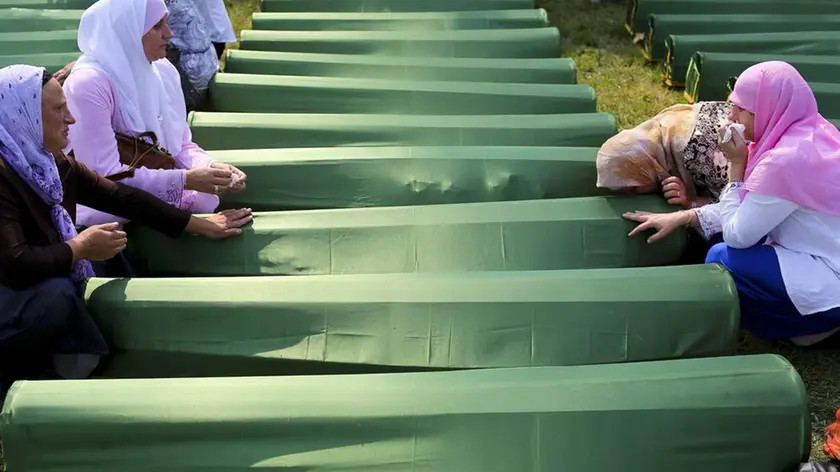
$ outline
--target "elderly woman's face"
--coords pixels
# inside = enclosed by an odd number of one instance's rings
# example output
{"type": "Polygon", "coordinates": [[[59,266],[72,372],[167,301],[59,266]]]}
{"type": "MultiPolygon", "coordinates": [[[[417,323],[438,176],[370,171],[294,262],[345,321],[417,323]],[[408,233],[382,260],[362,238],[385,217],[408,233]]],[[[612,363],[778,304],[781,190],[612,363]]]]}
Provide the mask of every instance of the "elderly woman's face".
{"type": "Polygon", "coordinates": [[[62,88],[56,79],[50,79],[42,89],[42,117],[44,148],[51,153],[57,153],[64,149],[68,143],[69,126],[76,122],[70,111],[62,88]]]}
{"type": "Polygon", "coordinates": [[[174,36],[168,25],[168,15],[165,15],[162,19],[143,36],[142,41],[143,48],[147,59],[151,62],[162,59],[166,57],[166,47],[169,41],[174,36]]]}

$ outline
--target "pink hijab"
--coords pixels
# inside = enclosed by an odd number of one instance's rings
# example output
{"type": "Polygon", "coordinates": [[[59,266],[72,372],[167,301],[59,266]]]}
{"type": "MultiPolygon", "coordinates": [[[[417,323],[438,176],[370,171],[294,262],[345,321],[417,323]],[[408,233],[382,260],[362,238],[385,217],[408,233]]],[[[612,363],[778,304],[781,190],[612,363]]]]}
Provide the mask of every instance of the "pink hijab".
{"type": "Polygon", "coordinates": [[[747,190],[788,200],[804,208],[822,213],[840,216],[840,131],[819,114],[815,98],[808,84],[794,67],[785,62],[771,61],[752,66],[739,76],[730,99],[732,103],[754,114],[754,142],[750,145],[744,184],[747,190]]]}

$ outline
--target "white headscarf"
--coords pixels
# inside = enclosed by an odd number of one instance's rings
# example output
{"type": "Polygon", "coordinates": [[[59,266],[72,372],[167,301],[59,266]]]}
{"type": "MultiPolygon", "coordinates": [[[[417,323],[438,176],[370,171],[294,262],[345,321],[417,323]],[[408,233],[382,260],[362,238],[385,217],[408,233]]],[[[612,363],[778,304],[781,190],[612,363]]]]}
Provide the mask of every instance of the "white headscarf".
{"type": "MultiPolygon", "coordinates": [[[[179,153],[186,123],[175,109],[184,97],[170,97],[164,81],[171,79],[173,67],[165,58],[150,64],[143,49],[142,37],[168,13],[163,0],[99,0],[82,14],[78,31],[78,46],[83,54],[73,67],[74,71],[83,68],[92,68],[109,76],[113,84],[117,109],[132,134],[154,131],[162,145],[174,154],[179,153]]],[[[180,92],[180,83],[177,88],[180,92]]]]}

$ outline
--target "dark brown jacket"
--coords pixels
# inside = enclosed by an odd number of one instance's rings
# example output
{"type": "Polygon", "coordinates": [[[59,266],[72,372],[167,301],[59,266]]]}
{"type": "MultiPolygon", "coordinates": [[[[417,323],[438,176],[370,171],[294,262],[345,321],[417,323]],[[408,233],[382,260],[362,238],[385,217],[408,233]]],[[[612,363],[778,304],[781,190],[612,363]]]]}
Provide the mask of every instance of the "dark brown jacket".
{"type": "MultiPolygon", "coordinates": [[[[16,290],[24,289],[44,279],[69,276],[72,265],[72,252],[68,244],[62,242],[52,220],[50,208],[0,157],[0,285],[16,290]]],[[[76,203],[146,225],[173,238],[182,234],[191,217],[190,213],[178,209],[142,190],[112,182],[100,176],[70,157],[61,156],[56,160],[64,191],[63,205],[75,223],[76,203]]]]}

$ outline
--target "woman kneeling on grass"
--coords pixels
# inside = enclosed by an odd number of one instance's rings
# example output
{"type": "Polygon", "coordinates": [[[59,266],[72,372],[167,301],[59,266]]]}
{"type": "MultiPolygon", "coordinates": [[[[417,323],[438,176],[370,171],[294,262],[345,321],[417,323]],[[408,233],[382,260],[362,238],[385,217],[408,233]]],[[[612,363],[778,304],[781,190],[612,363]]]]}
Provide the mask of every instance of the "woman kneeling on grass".
{"type": "Polygon", "coordinates": [[[721,194],[720,203],[698,209],[666,214],[628,213],[625,218],[641,223],[629,235],[634,236],[647,229],[657,231],[649,240],[653,242],[680,227],[695,226],[708,237],[721,232],[724,242],[711,247],[705,262],[723,264],[732,275],[738,289],[743,327],[764,339],[790,339],[799,345],[812,345],[840,331],[840,132],[819,114],[813,92],[797,70],[787,63],[774,61],[759,64],[747,69],[738,79],[729,100],[734,106],[730,120],[745,126],[743,139],[736,132],[730,141],[723,143],[725,128],[720,129],[721,144],[729,160],[729,182],[721,194]]]}
{"type": "Polygon", "coordinates": [[[74,123],[60,84],[41,68],[17,65],[0,69],[0,402],[12,381],[38,377],[81,378],[91,375],[108,348],[79,294],[80,284],[93,275],[91,262],[107,260],[126,247],[126,235],[113,223],[92,226],[77,235],[74,222],[77,203],[147,225],[174,238],[186,231],[214,239],[221,239],[240,234],[241,228],[253,218],[248,210],[227,211],[202,219],[168,204],[141,190],[104,179],[61,151],[67,144],[68,127],[74,123]]]}

